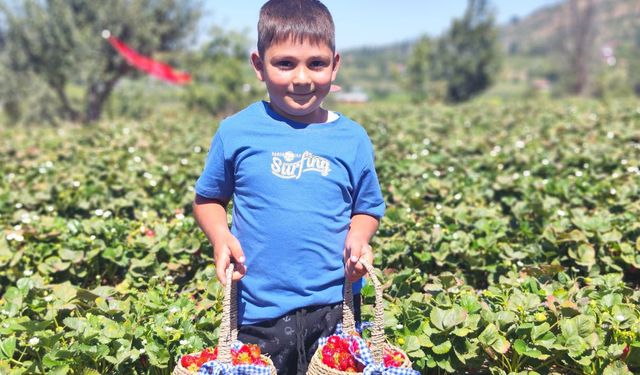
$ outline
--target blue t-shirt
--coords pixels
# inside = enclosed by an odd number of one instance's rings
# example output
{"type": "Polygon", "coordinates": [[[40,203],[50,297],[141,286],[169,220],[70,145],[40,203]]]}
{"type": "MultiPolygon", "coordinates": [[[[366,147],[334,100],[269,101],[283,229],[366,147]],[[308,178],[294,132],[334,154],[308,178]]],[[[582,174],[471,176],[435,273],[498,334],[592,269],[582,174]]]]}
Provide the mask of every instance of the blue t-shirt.
{"type": "Polygon", "coordinates": [[[343,249],[352,214],[366,214],[380,218],[385,208],[374,166],[373,148],[365,130],[358,124],[341,115],[335,121],[319,124],[300,124],[287,119],[274,112],[266,102],[257,102],[223,121],[213,139],[203,172],[196,183],[196,193],[204,197],[226,201],[233,199],[232,224],[231,232],[238,238],[246,258],[247,273],[239,283],[239,323],[250,324],[279,317],[297,308],[341,302],[344,279],[343,249]]]}

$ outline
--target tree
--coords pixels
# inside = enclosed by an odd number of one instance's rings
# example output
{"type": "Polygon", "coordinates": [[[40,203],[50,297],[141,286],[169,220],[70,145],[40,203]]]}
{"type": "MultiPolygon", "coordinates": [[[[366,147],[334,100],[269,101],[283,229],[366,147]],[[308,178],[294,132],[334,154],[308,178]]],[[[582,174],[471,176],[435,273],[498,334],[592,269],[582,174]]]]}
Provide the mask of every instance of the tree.
{"type": "Polygon", "coordinates": [[[100,35],[105,28],[144,54],[148,55],[176,50],[193,34],[201,12],[195,0],[119,0],[105,1],[63,0],[25,0],[18,5],[12,1],[0,0],[0,16],[6,19],[7,26],[3,33],[5,45],[0,62],[6,67],[0,71],[2,81],[7,83],[6,88],[0,90],[0,101],[11,104],[15,116],[29,116],[50,119],[58,118],[89,123],[99,119],[104,103],[121,77],[138,75],[100,35]]]}
{"type": "Polygon", "coordinates": [[[215,25],[210,32],[211,40],[204,44],[201,50],[190,54],[188,65],[194,68],[194,83],[188,86],[183,97],[188,108],[202,110],[215,115],[220,114],[229,114],[237,111],[252,102],[264,96],[264,87],[256,78],[249,62],[249,42],[246,37],[246,33],[233,31],[227,32],[215,25]]]}
{"type": "Polygon", "coordinates": [[[406,84],[412,99],[416,104],[427,99],[428,95],[429,70],[430,46],[431,42],[427,36],[424,36],[417,41],[409,59],[406,69],[408,82],[406,84]]]}
{"type": "Polygon", "coordinates": [[[573,94],[580,95],[585,94],[588,87],[589,73],[589,65],[592,60],[594,49],[594,42],[596,33],[595,26],[595,16],[596,8],[592,0],[568,0],[564,6],[563,11],[563,18],[564,22],[561,29],[560,42],[561,40],[561,52],[564,57],[564,65],[563,74],[569,90],[573,94]]]}
{"type": "Polygon", "coordinates": [[[462,19],[455,19],[447,33],[440,39],[433,60],[434,77],[447,82],[447,98],[454,102],[466,101],[489,87],[493,82],[500,68],[500,56],[499,47],[493,14],[489,8],[487,0],[469,0],[467,9],[462,19]]]}

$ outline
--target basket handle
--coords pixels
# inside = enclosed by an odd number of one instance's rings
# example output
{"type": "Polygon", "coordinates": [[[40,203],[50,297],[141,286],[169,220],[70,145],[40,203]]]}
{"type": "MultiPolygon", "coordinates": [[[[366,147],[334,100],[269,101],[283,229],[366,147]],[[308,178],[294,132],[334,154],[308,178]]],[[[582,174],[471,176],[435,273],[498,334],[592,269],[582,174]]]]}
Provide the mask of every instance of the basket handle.
{"type": "MultiPolygon", "coordinates": [[[[374,267],[361,258],[359,261],[365,268],[374,287],[375,293],[374,320],[371,332],[371,349],[375,363],[382,362],[383,357],[384,339],[384,310],[382,292],[382,287],[377,277],[374,272],[374,267]]],[[[356,331],[355,325],[353,299],[352,282],[345,278],[343,312],[343,329],[345,333],[350,334],[356,331]]]]}
{"type": "Polygon", "coordinates": [[[226,281],[224,287],[223,308],[219,334],[218,353],[218,361],[225,364],[232,364],[231,345],[237,338],[237,299],[236,284],[232,279],[235,264],[231,263],[226,270],[226,281]]]}

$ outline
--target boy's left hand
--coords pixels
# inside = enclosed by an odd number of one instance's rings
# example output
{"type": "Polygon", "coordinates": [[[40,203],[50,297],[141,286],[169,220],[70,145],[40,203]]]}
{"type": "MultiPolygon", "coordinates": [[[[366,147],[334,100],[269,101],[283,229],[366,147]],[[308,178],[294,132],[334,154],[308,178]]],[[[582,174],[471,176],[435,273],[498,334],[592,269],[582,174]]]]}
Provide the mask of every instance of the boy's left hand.
{"type": "Polygon", "coordinates": [[[355,238],[350,238],[348,237],[345,243],[344,253],[345,267],[345,273],[347,278],[352,282],[354,282],[358,280],[367,273],[367,272],[363,265],[358,262],[361,259],[373,265],[373,255],[372,248],[366,241],[355,238]]]}

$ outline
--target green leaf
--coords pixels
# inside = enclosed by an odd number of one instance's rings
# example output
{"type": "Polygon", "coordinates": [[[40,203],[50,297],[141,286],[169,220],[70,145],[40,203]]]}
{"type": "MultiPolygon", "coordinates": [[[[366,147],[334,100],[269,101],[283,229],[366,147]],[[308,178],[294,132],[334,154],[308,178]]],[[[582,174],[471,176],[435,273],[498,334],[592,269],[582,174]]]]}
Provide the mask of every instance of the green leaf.
{"type": "Polygon", "coordinates": [[[433,308],[430,315],[430,320],[436,328],[442,331],[448,330],[465,321],[468,315],[466,310],[460,307],[456,306],[451,309],[447,310],[443,310],[436,307],[433,308]]]}
{"type": "Polygon", "coordinates": [[[611,363],[603,370],[603,375],[632,375],[632,373],[624,362],[620,361],[615,361],[611,363]]]}
{"type": "Polygon", "coordinates": [[[452,345],[450,341],[448,340],[447,340],[442,343],[433,347],[432,349],[435,354],[440,354],[440,355],[448,353],[451,349],[452,345]]]}
{"type": "Polygon", "coordinates": [[[12,336],[2,341],[0,341],[0,358],[9,360],[12,359],[15,352],[16,344],[16,337],[12,336]]]}
{"type": "Polygon", "coordinates": [[[125,335],[126,331],[125,330],[122,326],[115,322],[110,320],[105,320],[103,329],[102,333],[107,337],[111,339],[116,339],[121,338],[125,335]]]}
{"type": "Polygon", "coordinates": [[[71,301],[76,297],[77,293],[76,288],[68,281],[61,284],[52,285],[52,290],[54,295],[60,300],[64,303],[67,303],[71,301]]]}
{"type": "Polygon", "coordinates": [[[602,240],[603,242],[616,243],[620,242],[622,238],[622,234],[618,231],[615,229],[602,235],[602,240]]]}

